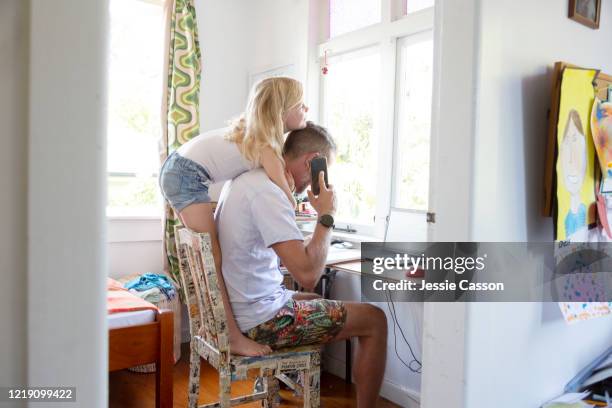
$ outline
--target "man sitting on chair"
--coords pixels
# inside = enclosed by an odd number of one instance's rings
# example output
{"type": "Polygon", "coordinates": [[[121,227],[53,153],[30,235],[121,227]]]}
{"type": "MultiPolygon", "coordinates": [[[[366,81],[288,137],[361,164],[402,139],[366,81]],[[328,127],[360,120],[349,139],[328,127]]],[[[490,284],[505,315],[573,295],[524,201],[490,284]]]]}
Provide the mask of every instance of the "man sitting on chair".
{"type": "MultiPolygon", "coordinates": [[[[375,407],[383,377],[386,357],[387,337],[387,321],[382,310],[372,305],[355,302],[344,302],[322,299],[311,293],[296,293],[285,288],[279,266],[279,259],[299,285],[310,289],[314,288],[323,273],[332,232],[333,219],[336,209],[336,199],[333,187],[325,188],[322,171],[319,176],[320,194],[316,197],[308,190],[309,199],[320,219],[308,244],[296,224],[294,210],[282,190],[269,179],[263,169],[259,168],[240,175],[227,185],[222,193],[216,217],[217,228],[222,254],[222,271],[232,308],[240,330],[257,342],[270,345],[273,349],[312,344],[320,344],[357,337],[359,341],[354,372],[359,407],[375,407]]],[[[291,132],[287,139],[283,151],[288,179],[294,179],[296,192],[301,193],[311,184],[310,163],[315,156],[323,155],[331,165],[336,149],[334,141],[324,127],[308,123],[307,128],[291,132]]]]}

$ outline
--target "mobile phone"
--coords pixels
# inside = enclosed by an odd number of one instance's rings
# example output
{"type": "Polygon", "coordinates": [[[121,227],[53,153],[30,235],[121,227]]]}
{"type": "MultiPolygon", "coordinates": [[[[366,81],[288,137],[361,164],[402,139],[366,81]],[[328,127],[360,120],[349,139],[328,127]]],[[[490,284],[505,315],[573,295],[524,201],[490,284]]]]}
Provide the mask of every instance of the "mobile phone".
{"type": "Polygon", "coordinates": [[[327,166],[327,162],[326,158],[322,156],[318,156],[311,160],[311,189],[314,195],[319,195],[320,191],[319,180],[319,174],[322,170],[324,173],[325,187],[329,186],[328,177],[327,166]]]}

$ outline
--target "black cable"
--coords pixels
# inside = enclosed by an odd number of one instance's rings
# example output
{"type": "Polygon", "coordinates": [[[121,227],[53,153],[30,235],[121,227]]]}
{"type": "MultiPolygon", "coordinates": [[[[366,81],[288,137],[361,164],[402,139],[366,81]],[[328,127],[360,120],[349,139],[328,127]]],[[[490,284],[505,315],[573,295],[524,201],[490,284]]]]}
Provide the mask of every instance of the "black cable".
{"type": "Polygon", "coordinates": [[[395,317],[395,322],[396,322],[404,341],[408,346],[412,356],[414,360],[415,361],[421,366],[422,366],[421,362],[418,360],[414,353],[410,344],[406,338],[406,337],[401,326],[400,326],[397,318],[397,314],[395,310],[394,302],[392,300],[391,295],[388,289],[387,290],[389,297],[390,300],[391,298],[391,305],[393,308],[393,313],[395,317]]]}
{"type": "Polygon", "coordinates": [[[394,347],[395,353],[400,362],[410,370],[414,372],[417,372],[411,366],[414,360],[413,359],[410,363],[406,363],[402,358],[399,353],[397,349],[397,341],[395,323],[395,319],[392,314],[393,323],[394,322],[393,326],[394,338],[394,347]]]}
{"type": "Polygon", "coordinates": [[[393,303],[393,300],[391,296],[391,293],[387,290],[389,297],[391,301],[391,305],[393,308],[393,313],[395,322],[400,331],[401,334],[404,341],[408,347],[412,356],[412,361],[409,363],[416,362],[418,365],[418,372],[420,372],[421,368],[423,365],[420,360],[416,357],[408,339],[406,339],[406,334],[405,336],[404,331],[400,325],[397,317],[397,313],[395,310],[395,303],[393,303]]]}
{"type": "MultiPolygon", "coordinates": [[[[415,356],[409,341],[407,340],[401,325],[399,323],[395,309],[395,305],[392,300],[387,300],[387,306],[393,320],[393,338],[394,340],[393,345],[398,359],[412,372],[420,374],[422,365],[420,361],[415,356]],[[412,360],[407,364],[401,357],[397,349],[397,334],[395,330],[395,326],[399,327],[400,333],[404,341],[408,347],[412,356],[412,360]],[[414,364],[416,364],[416,368],[412,368],[414,364]]],[[[390,293],[387,298],[390,299],[390,293]]]]}
{"type": "Polygon", "coordinates": [[[387,305],[393,321],[394,342],[394,346],[395,352],[398,358],[407,368],[413,372],[420,374],[422,368],[422,364],[419,359],[415,356],[414,352],[404,333],[402,328],[398,321],[394,303],[391,296],[389,289],[386,290],[387,305]],[[404,341],[407,345],[412,356],[412,360],[407,364],[401,357],[397,349],[397,341],[396,330],[395,326],[397,326],[401,334],[404,341]],[[416,368],[413,368],[413,365],[416,365],[416,368]]]}

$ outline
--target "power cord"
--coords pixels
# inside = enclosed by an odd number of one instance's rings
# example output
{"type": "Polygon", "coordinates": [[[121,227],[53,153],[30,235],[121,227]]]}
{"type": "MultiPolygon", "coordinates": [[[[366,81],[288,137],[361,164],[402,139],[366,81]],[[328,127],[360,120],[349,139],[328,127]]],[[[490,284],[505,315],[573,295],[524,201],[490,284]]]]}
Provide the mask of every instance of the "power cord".
{"type": "MultiPolygon", "coordinates": [[[[401,363],[414,373],[421,374],[422,364],[420,360],[415,355],[411,345],[407,339],[398,321],[394,303],[391,297],[391,292],[387,289],[385,292],[387,300],[387,306],[393,321],[394,345],[395,353],[401,363]],[[399,330],[402,337],[409,349],[412,359],[408,364],[401,357],[397,348],[397,340],[396,325],[399,330]]],[[[388,231],[390,222],[391,209],[390,207],[385,219],[385,224],[383,242],[387,242],[388,231]]]]}
{"type": "Polygon", "coordinates": [[[387,304],[389,311],[393,321],[394,347],[396,355],[402,364],[408,368],[411,371],[415,373],[421,374],[422,364],[420,360],[416,357],[411,345],[404,334],[403,330],[398,321],[394,303],[392,299],[389,290],[386,290],[387,304]],[[399,330],[402,337],[409,349],[412,359],[409,363],[406,363],[404,359],[401,357],[397,348],[397,342],[396,325],[399,330]]]}

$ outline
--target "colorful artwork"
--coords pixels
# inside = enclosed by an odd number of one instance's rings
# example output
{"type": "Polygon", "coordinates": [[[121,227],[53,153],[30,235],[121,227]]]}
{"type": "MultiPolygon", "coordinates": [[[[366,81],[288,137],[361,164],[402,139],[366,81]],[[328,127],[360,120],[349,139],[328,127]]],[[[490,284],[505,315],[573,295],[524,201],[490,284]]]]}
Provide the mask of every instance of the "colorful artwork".
{"type": "MultiPolygon", "coordinates": [[[[608,102],[603,102],[595,97],[591,114],[591,129],[595,147],[604,182],[604,186],[608,186],[612,177],[612,103],[608,102]]],[[[604,187],[604,193],[609,189],[604,187]]]]}
{"type": "MultiPolygon", "coordinates": [[[[558,303],[565,321],[569,324],[612,314],[612,302],[609,302],[609,286],[607,273],[601,273],[601,265],[597,267],[589,261],[589,255],[580,256],[580,251],[589,252],[595,244],[580,243],[564,246],[558,245],[555,249],[555,259],[557,263],[566,262],[569,256],[574,262],[571,272],[563,276],[555,282],[557,292],[564,301],[558,303]]],[[[599,248],[605,252],[605,257],[610,258],[612,248],[605,246],[599,248]]]]}
{"type": "Polygon", "coordinates": [[[563,291],[563,298],[571,302],[582,302],[586,301],[588,303],[603,301],[606,297],[605,284],[603,274],[590,272],[591,267],[586,267],[578,270],[574,274],[570,274],[565,280],[563,291]]]}
{"type": "Polygon", "coordinates": [[[586,302],[563,302],[558,304],[565,320],[569,324],[587,320],[594,318],[608,315],[612,313],[612,302],[584,303],[586,302]]]}
{"type": "Polygon", "coordinates": [[[599,98],[595,98],[592,109],[591,116],[591,130],[594,143],[602,176],[599,191],[597,194],[597,204],[599,221],[607,235],[607,239],[612,239],[612,230],[609,222],[612,217],[612,103],[599,100],[599,98]]]}
{"type": "Polygon", "coordinates": [[[588,226],[595,223],[595,215],[596,199],[594,189],[595,182],[594,165],[595,150],[590,128],[590,120],[591,108],[595,97],[593,83],[598,71],[592,70],[566,68],[563,73],[557,132],[558,157],[556,165],[557,181],[557,200],[556,239],[560,241],[586,242],[588,226]]]}

